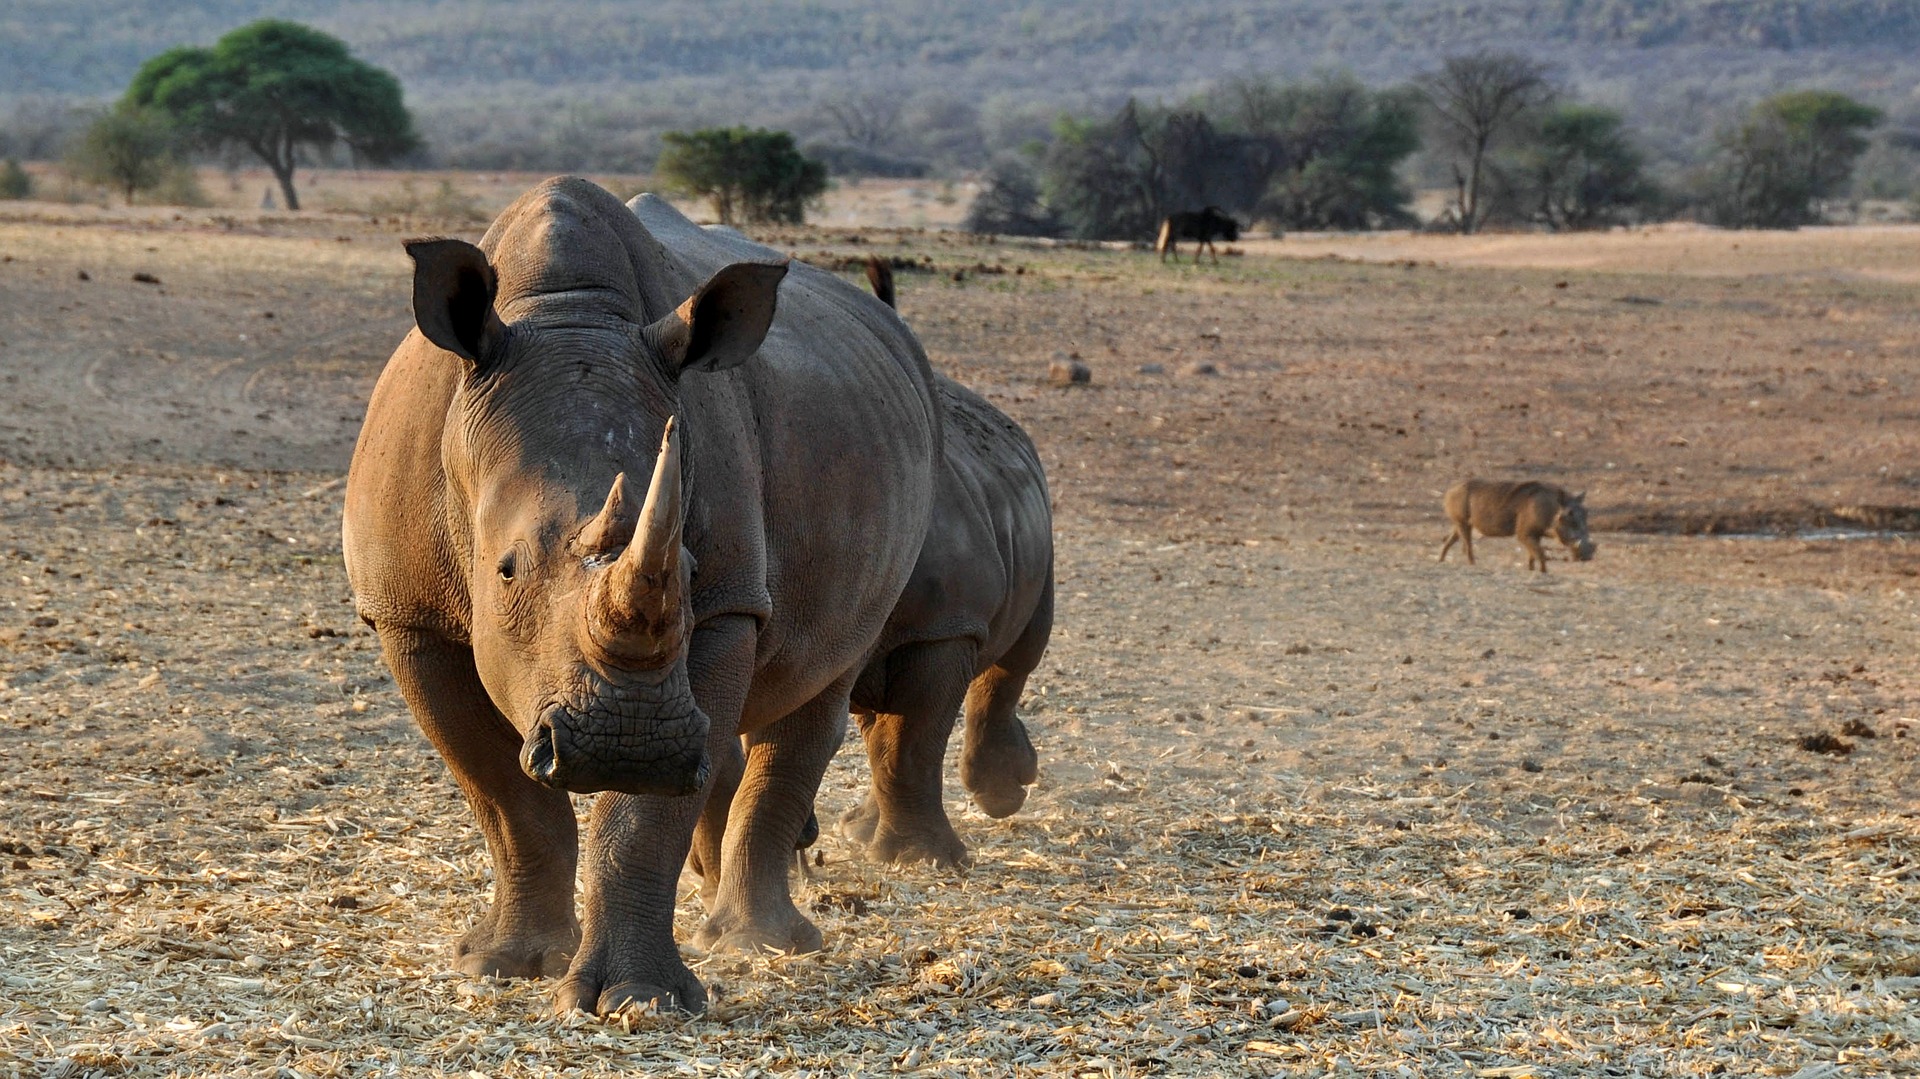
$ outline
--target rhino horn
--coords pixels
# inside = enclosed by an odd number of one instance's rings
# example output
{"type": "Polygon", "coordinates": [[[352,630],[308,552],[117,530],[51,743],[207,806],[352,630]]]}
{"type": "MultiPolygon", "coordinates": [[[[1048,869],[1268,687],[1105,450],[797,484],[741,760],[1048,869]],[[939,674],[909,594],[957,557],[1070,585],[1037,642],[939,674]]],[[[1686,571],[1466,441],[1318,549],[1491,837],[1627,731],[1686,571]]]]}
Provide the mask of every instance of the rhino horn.
{"type": "MultiPolygon", "coordinates": [[[[679,439],[676,422],[669,418],[645,501],[624,553],[598,577],[590,597],[587,613],[590,636],[613,660],[651,667],[671,661],[683,642],[685,593],[681,570],[682,511],[679,439]]],[[[623,485],[617,481],[609,499],[610,506],[623,485]]]]}
{"type": "Polygon", "coordinates": [[[588,556],[610,553],[629,544],[634,534],[639,515],[627,491],[626,473],[620,473],[614,480],[602,509],[581,531],[575,542],[578,550],[588,556]]]}

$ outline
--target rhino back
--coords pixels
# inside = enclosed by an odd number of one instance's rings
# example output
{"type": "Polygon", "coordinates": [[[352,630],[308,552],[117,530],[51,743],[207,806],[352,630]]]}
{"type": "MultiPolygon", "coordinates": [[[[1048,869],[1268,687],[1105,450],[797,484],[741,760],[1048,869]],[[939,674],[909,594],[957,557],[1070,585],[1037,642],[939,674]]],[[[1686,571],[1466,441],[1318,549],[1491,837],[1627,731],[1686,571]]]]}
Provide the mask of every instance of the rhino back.
{"type": "MultiPolygon", "coordinates": [[[[828,272],[794,263],[780,289],[774,322],[754,361],[723,377],[738,389],[758,460],[766,579],[773,612],[761,630],[755,688],[747,728],[777,718],[805,701],[867,654],[902,592],[926,537],[934,496],[934,468],[940,454],[941,416],[933,395],[933,377],[920,345],[884,305],[828,272]]],[[[655,196],[641,195],[628,204],[648,232],[699,280],[733,261],[779,261],[783,256],[727,230],[702,229],[655,196]]],[[[706,396],[697,390],[686,398],[690,407],[706,396]]]]}
{"type": "Polygon", "coordinates": [[[441,445],[448,410],[464,371],[414,330],[385,366],[372,395],[349,470],[342,527],[344,558],[358,613],[368,621],[433,630],[459,642],[470,633],[470,611],[465,570],[470,539],[460,532],[461,518],[451,511],[441,445]]]}
{"type": "Polygon", "coordinates": [[[935,376],[944,414],[944,459],[938,475],[933,522],[908,585],[888,624],[889,645],[964,636],[980,642],[980,669],[1001,657],[1025,629],[1045,588],[1052,565],[1052,531],[1048,489],[1037,451],[1018,425],[983,398],[947,378],[935,376]]]}

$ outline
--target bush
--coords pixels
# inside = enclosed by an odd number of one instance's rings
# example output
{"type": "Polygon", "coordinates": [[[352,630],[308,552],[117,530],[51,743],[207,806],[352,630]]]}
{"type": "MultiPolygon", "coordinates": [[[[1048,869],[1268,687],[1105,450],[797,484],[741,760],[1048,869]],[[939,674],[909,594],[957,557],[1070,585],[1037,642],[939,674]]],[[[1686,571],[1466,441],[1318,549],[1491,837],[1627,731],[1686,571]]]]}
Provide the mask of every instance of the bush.
{"type": "Polygon", "coordinates": [[[13,158],[8,158],[0,168],[0,199],[13,200],[25,199],[32,196],[34,188],[32,177],[13,158]]]}
{"type": "Polygon", "coordinates": [[[96,117],[70,149],[66,160],[73,174],[84,181],[105,185],[120,191],[130,204],[138,193],[158,188],[179,165],[177,133],[168,119],[157,111],[123,103],[96,117]]]}
{"type": "Polygon", "coordinates": [[[752,222],[803,223],[806,205],[817,200],[827,189],[827,167],[801,154],[788,132],[738,127],[663,134],[666,146],[656,169],[669,185],[694,196],[711,198],[720,223],[752,222]]]}
{"type": "Polygon", "coordinates": [[[1659,194],[1643,174],[1643,157],[1626,133],[1620,114],[1603,108],[1566,103],[1544,114],[1525,136],[1523,146],[1496,163],[1496,197],[1492,216],[1541,224],[1556,231],[1604,228],[1648,215],[1659,194]]]}
{"type": "Polygon", "coordinates": [[[1729,228],[1793,228],[1821,220],[1824,201],[1844,193],[1857,161],[1868,145],[1864,133],[1881,122],[1881,111],[1832,91],[1795,91],[1761,101],[1741,126],[1719,136],[1716,158],[1700,181],[1704,214],[1710,222],[1729,228]]]}
{"type": "Polygon", "coordinates": [[[1043,203],[1039,179],[1031,165],[1017,157],[1006,156],[995,160],[986,173],[980,193],[968,210],[963,227],[973,233],[1049,237],[1061,235],[1061,225],[1043,203]]]}

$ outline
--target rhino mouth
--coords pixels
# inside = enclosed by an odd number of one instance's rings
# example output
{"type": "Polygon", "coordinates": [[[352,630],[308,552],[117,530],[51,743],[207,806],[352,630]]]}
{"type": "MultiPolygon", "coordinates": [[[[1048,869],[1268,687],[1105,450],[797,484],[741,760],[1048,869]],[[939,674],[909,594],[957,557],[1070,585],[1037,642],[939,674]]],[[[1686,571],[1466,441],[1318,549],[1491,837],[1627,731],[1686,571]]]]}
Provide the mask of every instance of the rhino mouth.
{"type": "Polygon", "coordinates": [[[550,788],[577,793],[611,791],[630,794],[678,797],[698,793],[705,785],[712,765],[704,747],[709,722],[696,708],[681,716],[638,723],[592,712],[583,715],[557,705],[547,708],[525,739],[520,756],[521,769],[530,778],[550,788]]]}

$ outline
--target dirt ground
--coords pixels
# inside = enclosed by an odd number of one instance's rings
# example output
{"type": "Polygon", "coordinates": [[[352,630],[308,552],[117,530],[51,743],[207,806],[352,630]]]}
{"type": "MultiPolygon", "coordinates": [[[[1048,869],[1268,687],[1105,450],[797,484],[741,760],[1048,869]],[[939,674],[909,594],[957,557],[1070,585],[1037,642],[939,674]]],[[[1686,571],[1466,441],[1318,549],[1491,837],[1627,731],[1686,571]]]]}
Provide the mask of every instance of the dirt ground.
{"type": "MultiPolygon", "coordinates": [[[[338,558],[339,485],[373,378],[410,321],[401,234],[479,232],[431,214],[114,211],[40,204],[0,215],[0,757],[0,1075],[521,1076],[560,1073],[1046,1075],[1870,1076],[1920,1072],[1920,660],[1914,647],[1920,471],[1920,229],[1831,230],[1762,237],[1680,230],[1592,237],[1287,237],[1198,268],[1128,251],[997,243],[938,233],[833,227],[766,235],[773,245],[830,265],[876,250],[900,261],[901,306],[940,368],[978,388],[1028,427],[1047,462],[1057,502],[1060,608],[1052,648],[1022,707],[1042,754],[1042,779],[1020,815],[995,822],[948,796],[976,864],[963,874],[872,866],[831,833],[799,893],[829,937],[813,957],[693,957],[717,1004],[700,1018],[551,1019],[543,986],[454,976],[449,945],[483,906],[490,874],[477,832],[443,767],[415,730],[352,609],[338,558]],[[1438,563],[1440,491],[1463,476],[1546,477],[1589,493],[1598,559],[1528,575],[1511,540],[1481,540],[1478,565],[1438,563]],[[1092,367],[1090,386],[1047,386],[1047,362],[1066,353],[1092,367]]],[[[854,738],[820,794],[823,821],[852,804],[866,779],[854,738]]],[[[699,924],[690,888],[678,924],[699,924]]]]}

